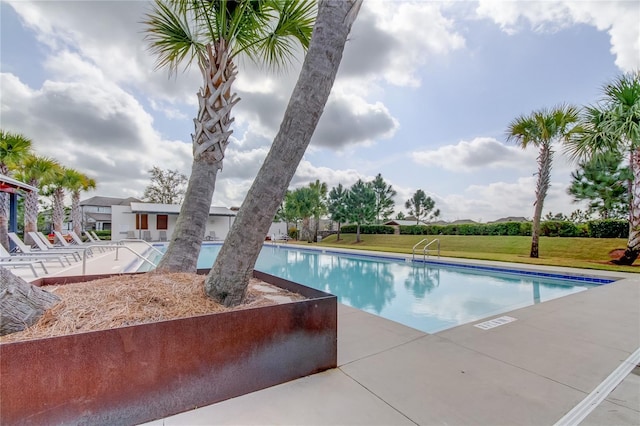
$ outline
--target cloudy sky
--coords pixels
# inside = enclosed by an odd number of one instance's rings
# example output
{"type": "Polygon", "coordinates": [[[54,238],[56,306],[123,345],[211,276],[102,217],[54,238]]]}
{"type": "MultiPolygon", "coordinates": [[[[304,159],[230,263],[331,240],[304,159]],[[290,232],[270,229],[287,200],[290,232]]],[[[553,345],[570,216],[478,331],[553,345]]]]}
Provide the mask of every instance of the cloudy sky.
{"type": "MultiPolygon", "coordinates": [[[[505,131],[510,121],[519,115],[563,103],[586,105],[599,100],[601,86],[623,72],[640,69],[640,1],[417,1],[365,0],[347,45],[338,78],[318,128],[291,185],[292,189],[319,179],[332,187],[340,183],[348,187],[358,179],[371,180],[378,173],[397,190],[396,212],[404,211],[404,202],[419,188],[435,199],[444,220],[470,219],[486,222],[508,215],[532,217],[537,151],[506,144],[505,131]]],[[[146,49],[141,21],[150,4],[144,1],[0,1],[0,90],[2,128],[24,134],[33,140],[36,153],[49,156],[98,180],[98,189],[84,196],[142,197],[151,166],[191,173],[191,139],[200,77],[197,67],[170,78],[166,70],[155,70],[154,59],[146,49]]],[[[300,62],[275,74],[242,60],[235,88],[242,100],[234,110],[234,131],[214,195],[213,206],[239,206],[269,148],[298,75],[300,62]]],[[[544,212],[569,213],[579,208],[565,192],[575,166],[566,162],[559,146],[544,212]]]]}

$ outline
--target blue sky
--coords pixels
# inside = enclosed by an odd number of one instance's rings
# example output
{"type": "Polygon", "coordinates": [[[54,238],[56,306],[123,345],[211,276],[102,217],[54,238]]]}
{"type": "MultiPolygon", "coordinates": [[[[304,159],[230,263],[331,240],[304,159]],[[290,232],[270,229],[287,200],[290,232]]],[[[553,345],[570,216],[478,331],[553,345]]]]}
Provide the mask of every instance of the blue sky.
{"type": "MultiPolygon", "coordinates": [[[[575,1],[499,2],[366,0],[351,35],[334,89],[314,138],[292,182],[292,189],[320,179],[332,187],[340,183],[348,187],[359,178],[369,180],[379,173],[397,190],[396,212],[405,211],[404,202],[419,188],[434,198],[444,220],[469,219],[486,222],[509,215],[532,217],[537,152],[532,148],[525,151],[506,143],[505,131],[512,118],[561,103],[583,105],[597,102],[602,85],[624,72],[640,69],[640,1],[575,1]]],[[[201,82],[197,67],[170,79],[165,70],[154,70],[154,59],[147,51],[139,21],[150,5],[143,1],[39,1],[0,2],[1,127],[30,136],[38,153],[52,157],[97,179],[99,188],[88,196],[141,197],[153,166],[190,173],[192,119],[196,111],[196,92],[201,82]]],[[[244,60],[235,87],[242,100],[233,111],[236,120],[223,171],[219,174],[213,204],[228,207],[240,205],[275,135],[299,70],[299,64],[273,75],[244,60]]],[[[566,191],[574,165],[568,163],[557,146],[550,191],[543,210],[568,214],[582,205],[573,204],[566,191]]]]}

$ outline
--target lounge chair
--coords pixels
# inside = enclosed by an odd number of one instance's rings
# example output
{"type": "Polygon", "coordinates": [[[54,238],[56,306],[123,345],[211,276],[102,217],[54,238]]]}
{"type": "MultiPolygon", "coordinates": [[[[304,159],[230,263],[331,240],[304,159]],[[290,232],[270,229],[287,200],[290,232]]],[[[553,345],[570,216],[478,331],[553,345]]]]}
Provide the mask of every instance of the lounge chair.
{"type": "Polygon", "coordinates": [[[14,233],[8,233],[9,238],[13,241],[20,251],[16,253],[11,253],[10,256],[19,256],[23,259],[28,259],[34,261],[40,260],[47,261],[59,261],[64,268],[65,265],[62,259],[64,258],[70,266],[71,264],[66,254],[62,253],[47,252],[39,251],[32,251],[30,247],[26,246],[22,240],[14,233]]]}
{"type": "Polygon", "coordinates": [[[131,231],[127,231],[127,239],[137,239],[135,232],[136,231],[129,230],[131,231]]]}
{"type": "Polygon", "coordinates": [[[146,230],[143,230],[142,240],[143,239],[145,241],[151,241],[151,235],[150,231],[146,230]]]}
{"type": "Polygon", "coordinates": [[[165,230],[160,230],[159,233],[159,240],[162,241],[167,241],[167,234],[165,230]]]}
{"type": "Polygon", "coordinates": [[[86,233],[90,233],[95,241],[106,241],[108,240],[103,240],[94,232],[96,231],[85,231],[86,233]]]}
{"type": "MultiPolygon", "coordinates": [[[[61,257],[41,257],[34,255],[22,253],[18,253],[10,254],[0,243],[0,262],[37,262],[35,263],[42,262],[58,260],[61,266],[66,267],[61,257]]],[[[46,268],[42,264],[42,269],[44,269],[45,275],[49,273],[46,268]]],[[[67,263],[71,264],[67,259],[67,263]]]]}
{"type": "MultiPolygon", "coordinates": [[[[84,247],[89,251],[89,254],[92,254],[92,248],[87,247],[90,246],[94,246],[99,244],[100,243],[95,243],[90,240],[90,239],[86,242],[85,242],[73,231],[69,231],[69,234],[72,238],[72,242],[69,247],[77,246],[84,247]]],[[[98,248],[101,252],[105,252],[103,248],[98,247],[98,248]]]]}
{"type": "MultiPolygon", "coordinates": [[[[37,250],[35,252],[49,253],[53,253],[58,255],[73,256],[74,260],[81,260],[82,258],[80,249],[71,249],[63,247],[56,246],[52,246],[47,237],[41,233],[37,232],[29,232],[29,234],[33,240],[35,245],[37,246],[37,250]]],[[[19,247],[22,252],[24,247],[19,247]]],[[[34,252],[34,249],[29,252],[34,252]]],[[[16,238],[19,239],[17,236],[16,234],[16,238]]]]}
{"type": "Polygon", "coordinates": [[[63,246],[56,246],[52,244],[49,240],[49,238],[42,233],[43,232],[29,232],[31,237],[38,248],[43,251],[49,251],[63,253],[71,252],[75,260],[81,260],[81,250],[77,250],[70,246],[65,247],[63,246]]]}
{"type": "Polygon", "coordinates": [[[0,267],[6,267],[4,268],[13,267],[25,266],[30,268],[35,278],[39,276],[38,275],[33,265],[39,264],[43,269],[46,275],[48,272],[45,266],[43,261],[35,261],[13,260],[0,260],[0,267]]]}

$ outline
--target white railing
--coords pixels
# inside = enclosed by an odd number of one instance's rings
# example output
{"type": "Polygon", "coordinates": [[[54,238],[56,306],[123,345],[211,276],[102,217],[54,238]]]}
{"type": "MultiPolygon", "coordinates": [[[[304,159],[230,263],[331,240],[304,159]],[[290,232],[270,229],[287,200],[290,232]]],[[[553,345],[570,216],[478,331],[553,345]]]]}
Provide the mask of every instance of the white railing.
{"type": "Polygon", "coordinates": [[[416,249],[422,244],[426,242],[426,244],[422,247],[423,261],[425,261],[427,256],[428,256],[430,251],[429,247],[435,243],[437,247],[437,256],[440,257],[440,239],[434,239],[429,242],[428,238],[423,239],[413,246],[412,251],[412,260],[415,261],[416,249]]]}

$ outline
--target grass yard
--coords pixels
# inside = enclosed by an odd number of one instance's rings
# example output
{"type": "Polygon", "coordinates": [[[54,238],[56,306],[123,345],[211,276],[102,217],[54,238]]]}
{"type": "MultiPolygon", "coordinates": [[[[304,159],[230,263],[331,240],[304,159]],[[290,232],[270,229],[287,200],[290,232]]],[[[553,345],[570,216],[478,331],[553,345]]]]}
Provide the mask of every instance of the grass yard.
{"type": "Polygon", "coordinates": [[[533,259],[529,257],[531,237],[513,236],[452,236],[448,235],[436,236],[390,235],[361,235],[361,243],[355,243],[355,234],[341,234],[341,240],[337,241],[335,235],[329,236],[316,245],[324,246],[411,254],[413,246],[427,236],[430,241],[437,237],[440,241],[440,254],[444,257],[466,258],[534,264],[607,270],[625,272],[640,272],[640,259],[632,266],[620,266],[609,263],[611,250],[625,249],[627,240],[621,239],[540,237],[539,259],[533,259]]]}

